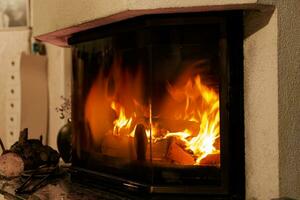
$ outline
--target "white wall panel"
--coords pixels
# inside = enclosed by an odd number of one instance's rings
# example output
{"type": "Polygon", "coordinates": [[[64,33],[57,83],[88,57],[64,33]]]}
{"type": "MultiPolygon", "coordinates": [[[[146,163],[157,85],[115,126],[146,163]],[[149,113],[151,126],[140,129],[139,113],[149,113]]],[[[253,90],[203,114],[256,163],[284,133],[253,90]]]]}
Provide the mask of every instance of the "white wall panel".
{"type": "Polygon", "coordinates": [[[20,127],[20,88],[20,79],[19,75],[20,63],[20,57],[22,52],[28,52],[30,48],[29,45],[30,32],[27,28],[22,30],[4,31],[0,31],[0,135],[7,149],[18,138],[18,134],[20,127]],[[12,89],[14,92],[12,95],[12,89]],[[13,121],[10,119],[13,118],[13,121]]]}
{"type": "MultiPolygon", "coordinates": [[[[28,128],[29,132],[29,138],[38,138],[42,135],[44,139],[48,132],[48,92],[47,69],[47,57],[38,55],[28,54],[22,54],[21,59],[20,78],[21,76],[21,129],[28,128]]],[[[13,95],[11,89],[7,92],[9,92],[13,95]]]]}

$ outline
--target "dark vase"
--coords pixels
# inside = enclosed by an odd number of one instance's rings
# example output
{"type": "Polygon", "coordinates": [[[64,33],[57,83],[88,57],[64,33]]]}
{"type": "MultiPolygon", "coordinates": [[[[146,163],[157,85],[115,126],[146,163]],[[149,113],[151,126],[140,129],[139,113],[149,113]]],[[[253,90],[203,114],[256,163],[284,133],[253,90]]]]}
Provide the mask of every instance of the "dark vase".
{"type": "Polygon", "coordinates": [[[72,135],[71,126],[71,122],[68,122],[60,129],[58,134],[57,137],[57,146],[61,157],[65,163],[69,163],[71,162],[72,148],[71,143],[72,145],[72,135]]]}

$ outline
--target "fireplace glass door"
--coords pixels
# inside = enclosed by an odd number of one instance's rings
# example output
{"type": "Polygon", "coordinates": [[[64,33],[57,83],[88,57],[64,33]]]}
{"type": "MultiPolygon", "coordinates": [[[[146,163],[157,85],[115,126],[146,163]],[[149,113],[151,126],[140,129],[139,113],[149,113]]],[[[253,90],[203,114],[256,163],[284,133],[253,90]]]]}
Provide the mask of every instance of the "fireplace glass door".
{"type": "Polygon", "coordinates": [[[187,17],[162,16],[144,17],[101,27],[74,38],[70,41],[73,45],[73,146],[73,166],[79,169],[132,189],[138,189],[143,188],[152,192],[200,192],[205,188],[221,188],[226,186],[227,177],[224,172],[227,168],[226,157],[227,149],[226,145],[227,125],[228,120],[226,111],[228,75],[226,70],[227,48],[226,27],[223,18],[215,17],[202,17],[191,15],[187,17]]]}

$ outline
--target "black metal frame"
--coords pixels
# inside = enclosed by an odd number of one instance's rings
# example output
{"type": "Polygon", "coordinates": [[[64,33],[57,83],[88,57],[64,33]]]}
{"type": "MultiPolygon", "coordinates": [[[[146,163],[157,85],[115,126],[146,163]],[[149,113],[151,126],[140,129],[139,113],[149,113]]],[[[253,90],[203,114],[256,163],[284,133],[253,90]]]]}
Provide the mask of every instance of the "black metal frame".
{"type": "MultiPolygon", "coordinates": [[[[73,164],[74,170],[73,177],[89,177],[89,180],[102,180],[109,184],[113,184],[117,187],[126,188],[130,190],[138,190],[151,193],[169,193],[167,194],[182,193],[197,194],[208,200],[208,196],[225,199],[233,198],[238,199],[245,199],[245,172],[244,149],[244,136],[243,81],[243,11],[228,11],[226,12],[215,12],[191,14],[178,14],[166,15],[144,16],[112,24],[86,31],[75,34],[67,41],[71,45],[77,44],[85,41],[89,41],[113,34],[125,32],[131,30],[154,26],[161,26],[173,24],[194,24],[196,25],[208,23],[219,23],[224,35],[220,41],[221,56],[220,87],[221,128],[221,186],[213,187],[197,186],[188,188],[183,186],[161,187],[149,186],[136,183],[105,174],[78,168],[77,164],[81,160],[77,158],[77,154],[73,153],[73,164]]],[[[83,102],[79,102],[77,97],[83,94],[80,88],[80,81],[74,72],[73,97],[73,111],[81,107],[83,102]]],[[[82,130],[80,124],[83,120],[73,113],[73,133],[82,130]]],[[[74,71],[78,71],[78,64],[73,63],[74,71]]],[[[77,152],[79,150],[74,148],[73,152],[77,152]]]]}

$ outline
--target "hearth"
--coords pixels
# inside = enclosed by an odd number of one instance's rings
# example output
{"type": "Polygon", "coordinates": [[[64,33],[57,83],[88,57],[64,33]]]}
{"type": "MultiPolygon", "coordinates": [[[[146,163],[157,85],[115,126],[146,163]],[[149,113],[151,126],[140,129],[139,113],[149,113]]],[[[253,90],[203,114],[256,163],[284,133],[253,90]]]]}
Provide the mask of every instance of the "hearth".
{"type": "Polygon", "coordinates": [[[73,102],[72,106],[73,142],[73,154],[72,165],[74,169],[73,177],[87,180],[94,185],[107,185],[131,191],[154,193],[207,195],[228,198],[244,199],[245,182],[244,161],[243,77],[243,42],[242,11],[190,13],[142,16],[77,33],[70,37],[68,43],[73,46],[73,102]]]}

